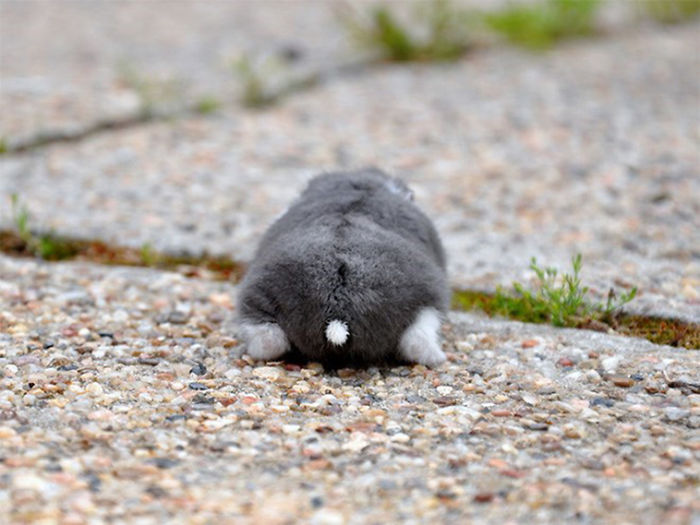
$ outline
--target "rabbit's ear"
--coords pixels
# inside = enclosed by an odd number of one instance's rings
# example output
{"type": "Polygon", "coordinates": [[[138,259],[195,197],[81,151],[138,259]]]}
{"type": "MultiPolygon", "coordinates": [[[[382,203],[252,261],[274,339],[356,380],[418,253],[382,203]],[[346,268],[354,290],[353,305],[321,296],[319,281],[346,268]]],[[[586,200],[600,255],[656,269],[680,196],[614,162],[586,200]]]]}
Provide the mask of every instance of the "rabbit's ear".
{"type": "Polygon", "coordinates": [[[400,180],[392,177],[385,180],[385,186],[389,191],[393,193],[401,196],[409,201],[414,201],[414,195],[413,191],[400,180]]]}

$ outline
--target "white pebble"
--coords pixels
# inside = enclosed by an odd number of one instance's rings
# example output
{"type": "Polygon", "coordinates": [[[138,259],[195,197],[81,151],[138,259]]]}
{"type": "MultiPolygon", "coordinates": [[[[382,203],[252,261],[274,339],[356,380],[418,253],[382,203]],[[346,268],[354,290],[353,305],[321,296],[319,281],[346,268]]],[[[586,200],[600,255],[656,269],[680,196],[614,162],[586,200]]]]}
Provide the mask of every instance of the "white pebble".
{"type": "Polygon", "coordinates": [[[321,509],[312,516],[310,520],[311,525],[341,525],[347,522],[346,521],[342,514],[336,511],[329,509],[321,509]]]}
{"type": "Polygon", "coordinates": [[[521,398],[526,404],[534,406],[538,404],[538,400],[536,396],[528,392],[524,392],[521,394],[521,398]]]}
{"type": "Polygon", "coordinates": [[[295,434],[299,432],[301,428],[300,425],[292,424],[284,424],[286,425],[282,425],[282,432],[285,434],[295,434]]]}
{"type": "Polygon", "coordinates": [[[95,382],[89,384],[86,388],[86,390],[90,395],[94,396],[98,396],[103,394],[103,388],[99,383],[95,382]]]}
{"type": "Polygon", "coordinates": [[[612,356],[602,360],[601,363],[605,371],[609,373],[614,373],[622,359],[622,356],[612,356]]]}
{"type": "Polygon", "coordinates": [[[118,322],[123,322],[127,321],[129,317],[128,313],[124,310],[120,309],[113,313],[112,316],[113,321],[118,322]]]}
{"type": "Polygon", "coordinates": [[[273,382],[278,380],[281,375],[281,369],[277,367],[264,366],[253,369],[253,375],[260,378],[266,379],[273,382]]]}

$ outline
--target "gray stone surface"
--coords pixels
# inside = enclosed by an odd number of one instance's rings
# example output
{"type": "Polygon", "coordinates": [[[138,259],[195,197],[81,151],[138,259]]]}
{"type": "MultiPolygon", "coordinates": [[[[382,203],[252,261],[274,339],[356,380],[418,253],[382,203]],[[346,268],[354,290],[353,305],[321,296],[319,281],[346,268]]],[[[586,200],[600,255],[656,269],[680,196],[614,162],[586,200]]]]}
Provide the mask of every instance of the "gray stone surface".
{"type": "MultiPolygon", "coordinates": [[[[149,2],[93,2],[89,0],[64,0],[57,2],[38,0],[3,0],[0,5],[0,108],[5,109],[0,126],[0,137],[11,145],[46,132],[73,132],[105,119],[124,119],[138,114],[146,96],[151,110],[174,112],[205,97],[230,105],[240,94],[231,65],[244,54],[258,64],[273,88],[313,71],[331,69],[340,63],[356,61],[368,53],[347,41],[347,33],[337,14],[342,6],[321,0],[200,2],[176,0],[157,0],[149,2]],[[148,86],[145,90],[135,86],[134,79],[148,86]],[[70,28],[57,37],[56,28],[70,28]]],[[[369,12],[373,4],[389,4],[406,26],[421,33],[415,22],[422,12],[404,0],[366,0],[354,6],[359,13],[369,12]]],[[[633,21],[632,10],[623,2],[606,4],[599,14],[602,24],[610,30],[628,27],[633,21]]],[[[458,10],[489,10],[504,5],[508,0],[454,0],[450,3],[458,10]]]]}
{"type": "Polygon", "coordinates": [[[29,2],[3,1],[0,5],[0,72],[0,107],[4,108],[0,135],[10,143],[43,131],[74,130],[103,118],[124,118],[138,113],[143,93],[129,80],[137,78],[148,84],[159,108],[172,110],[183,104],[211,96],[230,104],[238,95],[232,64],[243,55],[268,61],[271,78],[283,77],[277,69],[290,74],[300,73],[313,67],[327,66],[348,52],[346,41],[335,25],[333,13],[318,2],[270,2],[254,9],[251,2],[190,2],[159,0],[155,2],[97,2],[68,0],[59,2],[29,2]],[[292,63],[279,58],[291,49],[304,59],[292,63]],[[56,28],[71,28],[57,39],[56,28]]]}
{"type": "MultiPolygon", "coordinates": [[[[322,170],[375,164],[407,179],[421,204],[435,220],[447,246],[452,279],[457,285],[489,289],[527,277],[530,256],[564,269],[575,252],[584,253],[584,280],[602,295],[612,286],[639,286],[640,295],[630,308],[650,314],[700,320],[700,262],[698,110],[700,106],[697,51],[700,33],[696,24],[665,31],[644,32],[569,45],[539,57],[503,49],[490,50],[447,65],[390,66],[315,88],[262,113],[229,109],[218,117],[167,122],[97,136],[77,144],[59,145],[1,161],[0,195],[18,194],[27,204],[36,227],[139,246],[147,242],[159,249],[223,252],[241,260],[249,260],[260,232],[281,212],[312,175],[322,170]]],[[[10,224],[9,213],[2,214],[3,225],[10,224]]]]}
{"type": "Polygon", "coordinates": [[[235,287],[151,270],[109,268],[77,263],[46,264],[0,257],[0,521],[8,523],[58,522],[89,523],[235,522],[240,523],[367,523],[560,522],[575,520],[585,523],[690,523],[700,510],[697,490],[700,412],[700,353],[656,346],[644,341],[589,332],[490,320],[463,314],[451,314],[444,332],[448,362],[433,371],[421,366],[329,372],[313,364],[302,366],[251,362],[237,343],[230,324],[235,287]]]}

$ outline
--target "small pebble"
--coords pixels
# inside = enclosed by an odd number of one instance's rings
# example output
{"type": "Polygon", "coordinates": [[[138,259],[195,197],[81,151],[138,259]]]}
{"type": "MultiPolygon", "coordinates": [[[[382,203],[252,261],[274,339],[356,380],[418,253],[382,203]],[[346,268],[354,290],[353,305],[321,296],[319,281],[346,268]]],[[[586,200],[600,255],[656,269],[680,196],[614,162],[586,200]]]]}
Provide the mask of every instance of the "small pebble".
{"type": "Polygon", "coordinates": [[[148,461],[151,463],[161,469],[169,469],[177,466],[181,461],[165,457],[158,457],[148,461]]]}
{"type": "Polygon", "coordinates": [[[633,386],[635,383],[634,379],[626,376],[612,376],[608,379],[615,385],[621,387],[627,388],[633,386]]]}
{"type": "Polygon", "coordinates": [[[86,390],[90,395],[94,396],[98,396],[103,394],[103,388],[99,383],[95,382],[89,384],[86,388],[86,390]]]}
{"type": "Polygon", "coordinates": [[[613,356],[604,359],[600,362],[603,368],[607,373],[614,373],[622,360],[622,356],[613,356]]]}
{"type": "Polygon", "coordinates": [[[189,374],[194,374],[200,376],[204,375],[207,373],[207,369],[205,365],[199,362],[198,362],[190,369],[189,374]]]}
{"type": "Polygon", "coordinates": [[[263,366],[253,369],[253,375],[260,378],[268,380],[273,382],[279,380],[282,374],[282,369],[279,367],[263,366]]]}
{"type": "Polygon", "coordinates": [[[481,492],[476,494],[473,498],[475,502],[480,503],[487,503],[492,502],[496,495],[492,492],[481,492]]]}
{"type": "Polygon", "coordinates": [[[529,423],[525,425],[525,428],[535,431],[546,431],[549,429],[549,425],[545,423],[540,423],[532,422],[534,423],[529,423]]]}
{"type": "Polygon", "coordinates": [[[674,422],[686,418],[690,415],[690,410],[680,408],[671,406],[672,407],[666,407],[664,411],[665,418],[670,421],[674,422]]]}
{"type": "Polygon", "coordinates": [[[453,387],[445,385],[441,385],[436,388],[436,389],[441,396],[446,396],[453,392],[453,387]]]}
{"type": "Polygon", "coordinates": [[[591,406],[604,406],[609,408],[614,406],[615,402],[615,401],[609,398],[599,397],[594,397],[591,402],[591,406]]]}

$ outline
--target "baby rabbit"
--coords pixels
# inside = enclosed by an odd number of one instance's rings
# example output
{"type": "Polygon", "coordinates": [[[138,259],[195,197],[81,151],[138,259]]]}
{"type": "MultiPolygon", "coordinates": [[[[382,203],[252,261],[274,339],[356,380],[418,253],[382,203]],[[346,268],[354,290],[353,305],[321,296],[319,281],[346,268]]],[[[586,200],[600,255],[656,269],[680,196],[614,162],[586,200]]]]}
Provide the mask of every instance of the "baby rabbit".
{"type": "Polygon", "coordinates": [[[324,174],[314,177],[299,198],[267,231],[241,285],[238,301],[240,333],[252,358],[266,360],[276,359],[294,349],[307,358],[332,366],[361,366],[406,361],[435,366],[446,360],[439,342],[440,316],[447,306],[449,297],[442,244],[430,220],[414,205],[412,193],[401,181],[374,168],[350,172],[324,174]]]}

